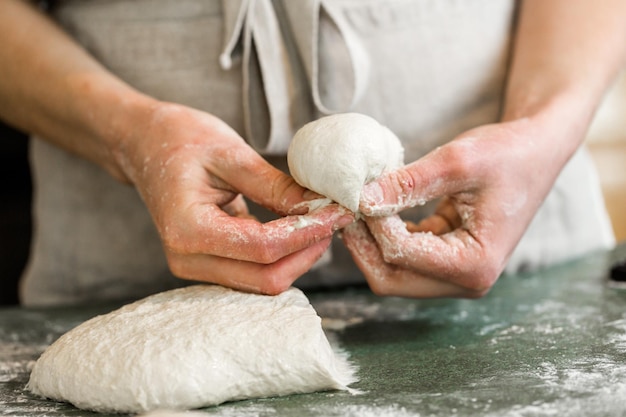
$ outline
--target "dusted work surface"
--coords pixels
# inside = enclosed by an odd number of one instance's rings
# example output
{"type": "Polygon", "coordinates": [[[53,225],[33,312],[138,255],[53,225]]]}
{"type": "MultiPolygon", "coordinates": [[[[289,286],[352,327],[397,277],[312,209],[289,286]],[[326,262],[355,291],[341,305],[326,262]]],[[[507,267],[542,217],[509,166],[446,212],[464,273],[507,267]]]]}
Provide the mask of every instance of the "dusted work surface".
{"type": "MultiPolygon", "coordinates": [[[[626,291],[607,287],[607,271],[614,260],[626,258],[626,244],[613,253],[598,254],[534,274],[503,277],[485,298],[478,300],[410,300],[374,297],[366,289],[309,294],[311,301],[325,321],[330,339],[349,352],[359,371],[360,382],[354,385],[362,393],[328,392],[235,402],[202,410],[208,415],[225,417],[280,416],[398,416],[626,416],[626,291]]],[[[38,310],[13,308],[0,310],[0,415],[29,416],[80,416],[97,414],[78,410],[69,405],[39,399],[24,391],[30,368],[43,349],[63,333],[91,316],[111,310],[111,306],[66,310],[62,309],[38,310]]]]}

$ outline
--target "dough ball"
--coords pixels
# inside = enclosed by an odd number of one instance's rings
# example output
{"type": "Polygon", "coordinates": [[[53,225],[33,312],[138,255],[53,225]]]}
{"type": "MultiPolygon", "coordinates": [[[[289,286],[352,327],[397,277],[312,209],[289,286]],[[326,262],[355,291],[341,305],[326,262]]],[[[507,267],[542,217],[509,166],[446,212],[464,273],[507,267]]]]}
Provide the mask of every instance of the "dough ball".
{"type": "Polygon", "coordinates": [[[378,177],[384,172],[396,169],[403,165],[404,150],[400,141],[390,130],[369,116],[355,113],[346,113],[328,116],[309,123],[297,131],[288,149],[288,163],[291,174],[299,184],[329,198],[355,212],[358,210],[361,191],[364,185],[378,177]]]}
{"type": "Polygon", "coordinates": [[[83,323],[61,337],[45,351],[34,366],[27,388],[37,395],[71,403],[78,407],[103,412],[135,413],[158,409],[190,409],[214,405],[231,400],[265,397],[343,388],[355,380],[353,370],[345,357],[334,352],[323,332],[320,319],[302,292],[293,288],[275,297],[244,293],[213,285],[196,285],[154,295],[83,323]]]}

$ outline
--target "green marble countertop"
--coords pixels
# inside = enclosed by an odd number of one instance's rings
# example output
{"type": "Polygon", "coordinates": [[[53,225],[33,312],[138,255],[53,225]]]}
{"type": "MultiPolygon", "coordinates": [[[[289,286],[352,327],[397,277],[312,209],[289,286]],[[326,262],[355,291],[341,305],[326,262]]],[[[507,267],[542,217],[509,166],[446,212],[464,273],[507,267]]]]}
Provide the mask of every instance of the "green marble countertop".
{"type": "MultiPolygon", "coordinates": [[[[375,297],[364,288],[307,294],[323,319],[330,339],[348,351],[359,370],[360,381],[352,386],[363,393],[328,392],[235,402],[201,410],[208,415],[225,417],[278,416],[361,416],[365,417],[486,416],[626,416],[626,291],[607,286],[608,269],[615,260],[626,259],[626,244],[612,252],[596,254],[536,273],[502,277],[488,296],[478,300],[411,300],[375,297]]],[[[115,305],[76,309],[33,309],[11,308],[0,309],[0,415],[25,416],[83,416],[96,414],[76,409],[69,405],[36,398],[24,390],[33,363],[44,349],[64,332],[92,316],[110,311],[115,305]]]]}

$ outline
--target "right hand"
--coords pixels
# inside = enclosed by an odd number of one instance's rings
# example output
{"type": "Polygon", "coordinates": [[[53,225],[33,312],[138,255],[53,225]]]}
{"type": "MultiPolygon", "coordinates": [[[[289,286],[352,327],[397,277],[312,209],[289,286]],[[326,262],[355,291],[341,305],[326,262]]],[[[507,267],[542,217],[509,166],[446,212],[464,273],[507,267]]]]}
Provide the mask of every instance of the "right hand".
{"type": "Polygon", "coordinates": [[[309,212],[305,201],[319,197],[296,184],[292,178],[273,167],[244,142],[236,132],[219,119],[206,113],[179,105],[159,103],[143,123],[136,124],[120,142],[116,154],[119,165],[138,190],[151,214],[161,237],[170,269],[177,277],[214,283],[246,291],[276,295],[285,290],[320,258],[329,245],[333,232],[355,221],[353,214],[337,205],[331,205],[309,212]],[[250,216],[242,195],[285,217],[263,224],[250,216]]]}

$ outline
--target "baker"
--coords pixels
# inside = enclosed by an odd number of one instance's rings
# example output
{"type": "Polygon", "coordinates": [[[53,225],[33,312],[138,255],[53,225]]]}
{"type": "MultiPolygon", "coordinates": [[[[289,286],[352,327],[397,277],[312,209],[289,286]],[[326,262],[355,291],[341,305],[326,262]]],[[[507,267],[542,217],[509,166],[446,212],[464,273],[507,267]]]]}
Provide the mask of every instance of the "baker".
{"type": "Polygon", "coordinates": [[[0,3],[0,118],[32,134],[31,155],[35,188],[34,207],[35,232],[30,260],[20,288],[23,305],[49,305],[141,296],[184,284],[182,280],[207,281],[249,291],[274,294],[294,285],[315,286],[367,281],[376,293],[414,297],[454,296],[473,297],[485,294],[503,270],[537,268],[615,243],[591,161],[580,145],[599,101],[622,66],[626,49],[626,4],[618,0],[592,4],[584,0],[378,2],[374,1],[60,0],[48,3],[45,12],[23,0],[6,0],[0,3]],[[346,112],[367,114],[395,133],[403,143],[407,165],[365,185],[360,197],[361,220],[335,203],[313,211],[310,201],[320,197],[295,183],[285,172],[285,153],[295,132],[306,123],[327,114],[346,112]],[[295,227],[306,213],[308,227],[295,227]],[[343,243],[331,240],[341,228],[343,243]],[[405,226],[396,215],[412,221],[405,226]]]}

